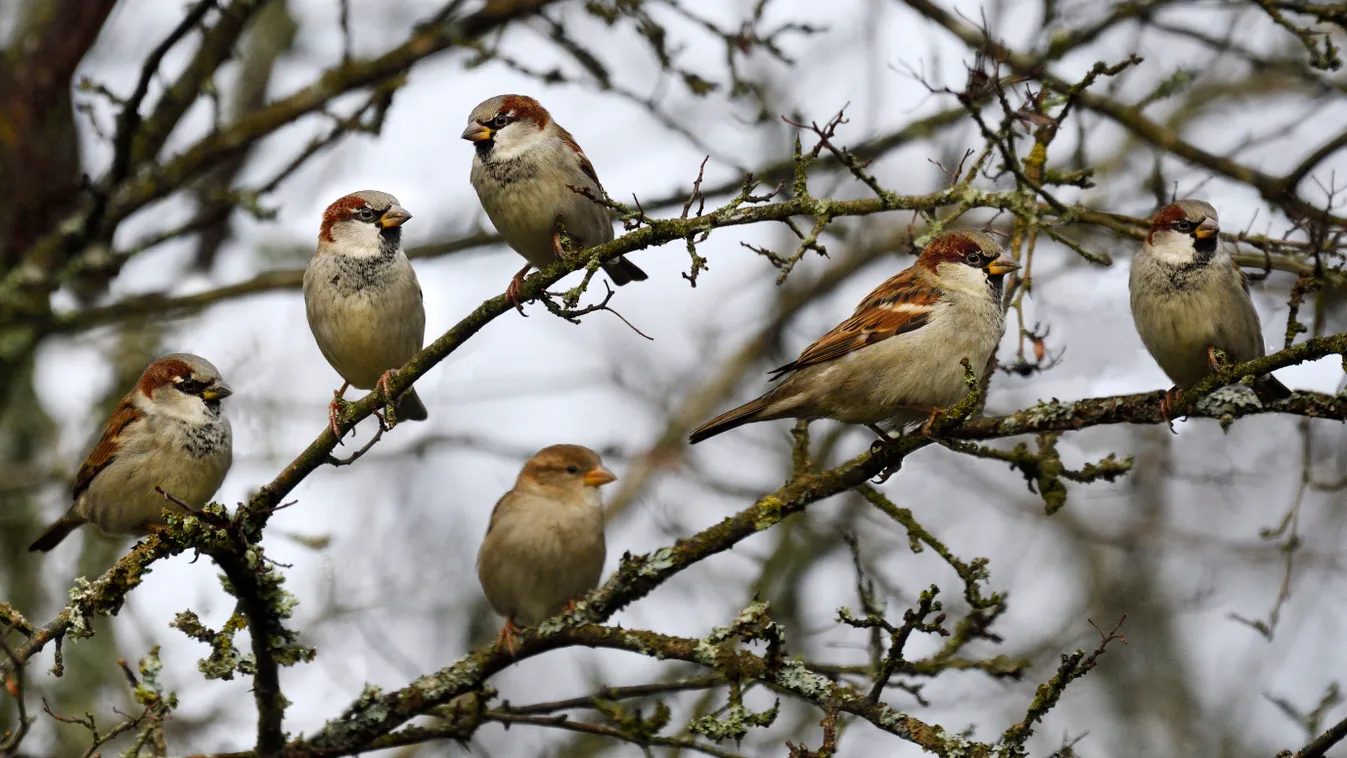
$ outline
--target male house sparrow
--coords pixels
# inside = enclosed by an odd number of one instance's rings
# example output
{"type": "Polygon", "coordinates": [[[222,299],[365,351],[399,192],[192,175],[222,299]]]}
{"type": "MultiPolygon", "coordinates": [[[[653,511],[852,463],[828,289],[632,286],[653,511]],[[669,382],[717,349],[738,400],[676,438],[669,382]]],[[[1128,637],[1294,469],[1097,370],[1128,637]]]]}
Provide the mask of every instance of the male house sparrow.
{"type": "Polygon", "coordinates": [[[1019,268],[989,233],[953,230],[932,239],[912,266],[885,281],[859,304],[852,316],[807,348],[795,361],[770,372],[786,380],[757,399],[718,416],[690,433],[692,444],[747,423],[785,418],[810,419],[827,418],[866,426],[887,439],[881,424],[902,427],[958,402],[967,392],[961,359],[967,358],[975,371],[982,371],[1005,331],[1001,301],[1004,275],[1019,268]]]}
{"type": "MultiPolygon", "coordinates": [[[[1248,292],[1247,279],[1229,254],[1218,247],[1219,222],[1216,209],[1206,202],[1188,199],[1166,206],[1156,214],[1140,254],[1135,257],[1130,272],[1131,309],[1136,328],[1146,348],[1176,386],[1166,394],[1163,409],[1167,418],[1173,393],[1192,386],[1213,371],[1217,364],[1211,348],[1220,348],[1234,361],[1245,361],[1266,355],[1260,322],[1248,292]]],[[[1289,390],[1270,374],[1255,379],[1253,387],[1260,401],[1265,403],[1291,396],[1289,390]]]]}
{"type": "Polygon", "coordinates": [[[132,391],[121,400],[104,427],[102,436],[76,474],[70,509],[29,546],[29,551],[50,551],[81,524],[94,523],[106,534],[146,533],[165,523],[162,510],[184,511],[178,502],[197,510],[207,503],[219,487],[232,464],[232,437],[230,423],[221,410],[221,400],[233,393],[213,365],[201,357],[182,353],[167,355],[148,365],[132,391]]]}
{"type": "MultiPolygon", "coordinates": [[[[344,381],[329,407],[329,423],[334,434],[339,434],[336,420],[346,388],[372,389],[377,386],[388,396],[387,380],[423,347],[425,323],[424,305],[416,274],[401,247],[401,225],[412,217],[392,195],[367,189],[338,199],[324,211],[317,249],[306,270],[303,285],[308,323],[323,355],[344,381]]],[[[396,418],[423,421],[429,416],[414,388],[409,388],[395,401],[396,418]]]]}
{"type": "Polygon", "coordinates": [[[486,597],[493,609],[507,619],[499,638],[513,655],[515,648],[514,632],[521,627],[532,626],[566,609],[598,584],[605,558],[604,522],[599,487],[616,480],[594,451],[580,445],[560,444],[539,450],[523,467],[513,488],[496,503],[477,560],[477,572],[486,597]]]}
{"type": "MultiPolygon", "coordinates": [[[[500,95],[480,103],[471,113],[462,138],[476,143],[470,179],[489,218],[507,243],[529,262],[512,280],[506,292],[508,301],[523,313],[517,297],[524,277],[532,267],[544,268],[562,258],[558,235],[558,222],[582,250],[614,239],[610,210],[570,188],[582,188],[601,198],[603,191],[594,168],[570,133],[563,129],[535,99],[521,95],[500,95]]],[[[647,274],[624,257],[602,264],[609,277],[619,286],[647,279],[647,274]]]]}

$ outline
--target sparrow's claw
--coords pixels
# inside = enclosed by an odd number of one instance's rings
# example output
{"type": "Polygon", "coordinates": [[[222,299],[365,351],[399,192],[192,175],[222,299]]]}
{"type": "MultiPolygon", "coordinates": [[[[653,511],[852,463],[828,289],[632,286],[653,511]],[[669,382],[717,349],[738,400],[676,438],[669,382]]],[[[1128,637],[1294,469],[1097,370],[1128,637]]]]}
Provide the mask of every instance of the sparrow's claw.
{"type": "Polygon", "coordinates": [[[1217,372],[1221,370],[1222,366],[1215,353],[1216,349],[1214,345],[1212,345],[1207,347],[1206,353],[1209,366],[1212,372],[1217,372]]]}
{"type": "Polygon", "coordinates": [[[398,369],[391,369],[383,373],[376,383],[376,388],[384,394],[386,407],[382,421],[386,428],[390,428],[397,423],[395,407],[395,399],[389,389],[388,384],[391,377],[396,376],[398,369]]]}
{"type": "Polygon", "coordinates": [[[532,267],[532,264],[527,264],[516,273],[507,287],[505,294],[507,304],[514,308],[523,316],[527,317],[522,307],[522,302],[520,298],[520,292],[522,288],[524,279],[532,267]]]}
{"type": "MultiPolygon", "coordinates": [[[[1179,395],[1181,391],[1177,386],[1167,391],[1161,401],[1160,407],[1160,411],[1171,433],[1177,434],[1172,421],[1172,414],[1179,395]]],[[[1183,414],[1186,418],[1187,413],[1183,414]]]]}
{"type": "Polygon", "coordinates": [[[343,385],[342,389],[334,391],[334,396],[329,405],[329,428],[337,439],[338,445],[344,445],[342,439],[343,435],[339,427],[338,418],[345,406],[347,402],[343,399],[342,395],[348,385],[343,385]]]}
{"type": "Polygon", "coordinates": [[[928,420],[921,426],[921,433],[929,439],[934,439],[934,426],[938,416],[942,413],[944,409],[933,407],[929,409],[928,420]]]}
{"type": "Polygon", "coordinates": [[[508,618],[502,627],[496,642],[496,646],[499,647],[503,645],[513,658],[517,653],[517,644],[515,633],[521,628],[516,626],[512,618],[508,618]]]}

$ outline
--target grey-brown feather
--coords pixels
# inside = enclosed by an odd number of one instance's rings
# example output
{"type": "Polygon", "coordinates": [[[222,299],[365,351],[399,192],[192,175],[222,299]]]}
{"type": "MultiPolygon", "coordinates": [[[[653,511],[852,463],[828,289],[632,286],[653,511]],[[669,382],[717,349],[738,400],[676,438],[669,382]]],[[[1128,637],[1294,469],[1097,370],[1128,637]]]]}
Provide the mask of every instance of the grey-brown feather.
{"type": "MultiPolygon", "coordinates": [[[[371,390],[384,372],[401,367],[421,349],[424,340],[425,318],[421,292],[415,272],[404,253],[399,251],[389,258],[358,258],[328,253],[315,255],[305,273],[303,287],[307,317],[320,351],[342,378],[356,388],[371,390]]],[[[413,420],[424,420],[427,412],[412,388],[402,396],[398,406],[399,416],[413,420]]]]}
{"type": "Polygon", "coordinates": [[[606,554],[602,508],[597,488],[585,488],[583,498],[559,498],[540,493],[512,490],[498,502],[489,528],[478,555],[477,570],[487,600],[496,612],[525,626],[532,626],[561,611],[568,602],[598,586],[606,554]]]}
{"type": "MultiPolygon", "coordinates": [[[[1144,345],[1172,382],[1181,389],[1191,387],[1210,373],[1207,347],[1214,346],[1225,352],[1231,361],[1240,362],[1264,356],[1265,350],[1259,318],[1250,296],[1243,286],[1242,278],[1226,251],[1218,249],[1206,265],[1172,264],[1143,247],[1143,252],[1134,259],[1129,278],[1131,307],[1135,325],[1144,345]]],[[[1290,393],[1270,376],[1260,380],[1261,394],[1273,399],[1290,393]]]]}

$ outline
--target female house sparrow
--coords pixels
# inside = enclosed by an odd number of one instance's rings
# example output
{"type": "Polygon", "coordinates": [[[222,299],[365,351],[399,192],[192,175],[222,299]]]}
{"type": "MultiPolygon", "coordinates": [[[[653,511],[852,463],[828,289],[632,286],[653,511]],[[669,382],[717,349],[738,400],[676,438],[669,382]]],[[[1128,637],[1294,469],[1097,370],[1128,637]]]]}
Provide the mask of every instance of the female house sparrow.
{"type": "MultiPolygon", "coordinates": [[[[480,103],[471,113],[462,138],[476,143],[470,179],[489,218],[507,243],[529,262],[512,280],[506,292],[508,301],[523,313],[517,297],[524,277],[532,267],[543,268],[562,259],[558,233],[558,222],[581,249],[609,242],[614,238],[610,210],[570,188],[581,188],[601,198],[603,191],[594,168],[570,133],[563,129],[535,99],[520,95],[500,95],[480,103]]],[[[647,279],[648,275],[624,257],[602,265],[616,286],[647,279]]]]}
{"type": "MultiPolygon", "coordinates": [[[[303,290],[308,321],[322,354],[345,381],[329,406],[329,423],[334,434],[338,434],[337,417],[345,390],[350,386],[365,390],[377,387],[387,395],[387,380],[423,347],[425,316],[422,294],[415,272],[401,248],[401,225],[412,217],[392,195],[368,189],[348,195],[332,203],[324,212],[317,250],[304,273],[303,290]]],[[[414,388],[408,388],[396,401],[395,412],[398,419],[426,420],[429,415],[414,388]]]]}
{"type": "Polygon", "coordinates": [[[574,602],[598,584],[606,554],[600,486],[616,480],[594,451],[578,445],[560,444],[542,449],[525,464],[513,488],[496,503],[477,560],[477,572],[486,597],[493,609],[507,619],[496,644],[504,643],[512,654],[515,650],[514,632],[521,627],[532,626],[572,606],[574,602]]]}
{"type": "Polygon", "coordinates": [[[184,511],[178,502],[197,509],[205,505],[218,489],[232,464],[232,436],[230,424],[222,412],[221,400],[232,393],[213,364],[192,354],[169,354],[148,365],[133,390],[123,398],[105,425],[101,438],[78,471],[72,492],[73,502],[67,512],[30,545],[29,551],[49,551],[83,523],[94,523],[106,534],[144,533],[164,524],[162,510],[184,511]]]}
{"type": "Polygon", "coordinates": [[[747,423],[784,418],[811,419],[825,418],[865,425],[887,440],[879,425],[905,426],[951,405],[968,394],[961,359],[968,358],[974,369],[981,372],[1002,337],[1005,322],[1001,302],[1004,275],[1019,268],[990,234],[972,231],[953,231],[938,236],[927,245],[913,265],[884,282],[861,302],[852,316],[806,349],[795,361],[770,372],[779,376],[789,375],[784,382],[757,399],[718,416],[692,432],[688,440],[693,444],[747,423]]]}
{"type": "MultiPolygon", "coordinates": [[[[1234,361],[1245,361],[1266,355],[1260,322],[1248,292],[1247,280],[1228,253],[1218,248],[1219,223],[1216,209],[1206,202],[1189,199],[1166,206],[1156,214],[1140,254],[1135,257],[1130,272],[1131,309],[1137,331],[1148,350],[1176,386],[1168,393],[1162,406],[1167,418],[1173,392],[1190,387],[1213,371],[1217,364],[1210,348],[1220,348],[1234,361]]],[[[1270,374],[1257,379],[1252,386],[1261,403],[1290,397],[1290,391],[1270,374]]]]}

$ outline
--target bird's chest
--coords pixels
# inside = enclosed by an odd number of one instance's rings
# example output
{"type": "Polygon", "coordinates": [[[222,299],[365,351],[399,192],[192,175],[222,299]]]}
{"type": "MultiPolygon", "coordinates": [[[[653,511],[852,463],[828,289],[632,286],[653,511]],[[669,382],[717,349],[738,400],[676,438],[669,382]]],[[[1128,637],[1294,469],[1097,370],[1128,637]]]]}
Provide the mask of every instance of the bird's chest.
{"type": "Polygon", "coordinates": [[[231,441],[231,432],[227,421],[218,416],[209,423],[188,423],[173,419],[154,419],[151,425],[150,446],[156,449],[178,451],[189,463],[217,457],[228,448],[231,441]]]}
{"type": "Polygon", "coordinates": [[[379,259],[354,259],[332,255],[332,260],[326,264],[320,274],[326,278],[333,289],[338,295],[348,298],[367,299],[380,292],[385,291],[393,284],[395,273],[390,261],[379,259]]]}

